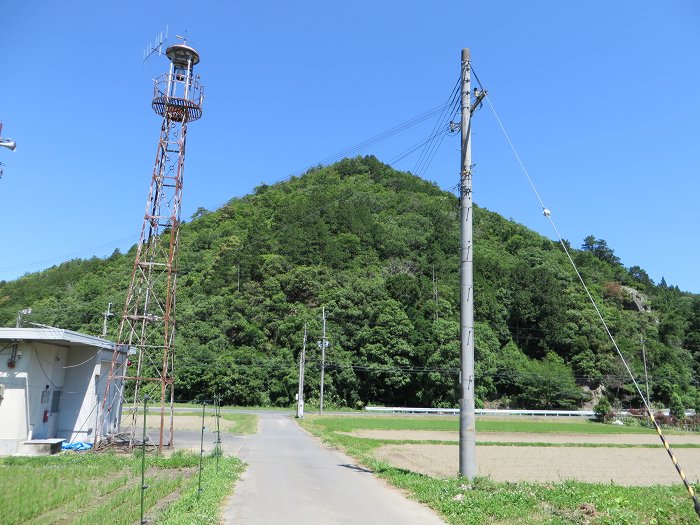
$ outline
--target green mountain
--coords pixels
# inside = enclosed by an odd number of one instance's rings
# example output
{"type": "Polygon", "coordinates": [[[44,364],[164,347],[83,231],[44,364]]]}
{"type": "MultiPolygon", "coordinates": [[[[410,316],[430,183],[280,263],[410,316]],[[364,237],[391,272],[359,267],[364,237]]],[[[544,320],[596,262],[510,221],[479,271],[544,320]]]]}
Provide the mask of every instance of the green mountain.
{"type": "MultiPolygon", "coordinates": [[[[182,227],[179,265],[176,394],[180,400],[203,399],[220,392],[227,404],[290,405],[296,393],[304,322],[308,324],[306,400],[318,399],[321,307],[326,307],[328,346],[325,400],[348,407],[371,403],[413,406],[455,406],[458,398],[459,338],[459,211],[456,197],[413,175],[394,170],[371,157],[357,158],[310,170],[306,175],[270,186],[264,185],[212,212],[201,209],[182,227]]],[[[611,343],[560,245],[488,210],[475,207],[476,390],[478,402],[530,408],[576,408],[589,400],[587,392],[603,385],[608,396],[626,405],[639,403],[611,343]]],[[[656,286],[641,267],[625,268],[605,241],[591,236],[571,252],[632,369],[643,380],[642,342],[645,348],[653,402],[667,404],[676,393],[687,407],[700,407],[697,378],[700,367],[700,297],[662,283],[656,286]]],[[[116,252],[107,259],[74,260],[11,282],[0,282],[0,325],[12,326],[20,309],[32,307],[31,321],[99,334],[107,302],[122,306],[134,255],[134,247],[127,255],[116,252]]],[[[116,338],[117,321],[111,322],[109,337],[116,338]]]]}

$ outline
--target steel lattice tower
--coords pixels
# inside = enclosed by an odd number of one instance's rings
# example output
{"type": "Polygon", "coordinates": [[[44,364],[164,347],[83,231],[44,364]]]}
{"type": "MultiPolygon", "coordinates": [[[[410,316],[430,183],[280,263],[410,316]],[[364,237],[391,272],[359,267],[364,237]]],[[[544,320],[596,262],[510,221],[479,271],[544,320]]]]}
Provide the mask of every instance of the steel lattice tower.
{"type": "Polygon", "coordinates": [[[121,414],[116,413],[117,399],[124,399],[124,389],[116,385],[133,385],[133,400],[123,437],[128,437],[129,446],[133,448],[136,429],[137,405],[145,392],[153,399],[160,393],[160,426],[159,451],[164,446],[173,447],[174,361],[174,340],[176,325],[177,256],[178,252],[181,201],[185,160],[186,139],[188,123],[199,119],[202,115],[203,88],[194,72],[194,67],[199,61],[199,52],[183,43],[167,47],[166,54],[171,63],[169,71],[155,79],[152,108],[163,119],[141,233],[118,333],[117,341],[102,403],[96,439],[107,434],[111,439],[121,431],[121,414]],[[166,424],[166,405],[169,405],[169,422],[166,424]],[[169,434],[166,442],[163,435],[169,426],[169,434]],[[131,355],[130,359],[119,359],[125,353],[131,355]],[[154,382],[155,388],[148,386],[154,382]]]}

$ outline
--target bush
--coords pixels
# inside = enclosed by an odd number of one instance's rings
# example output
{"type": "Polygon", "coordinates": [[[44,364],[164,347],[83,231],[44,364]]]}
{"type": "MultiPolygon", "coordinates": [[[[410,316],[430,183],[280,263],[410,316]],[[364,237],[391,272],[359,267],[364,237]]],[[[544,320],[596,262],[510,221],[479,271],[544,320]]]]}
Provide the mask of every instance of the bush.
{"type": "Polygon", "coordinates": [[[607,422],[611,420],[614,414],[613,408],[609,401],[606,397],[601,397],[594,407],[594,411],[597,419],[602,422],[607,422]]]}
{"type": "Polygon", "coordinates": [[[678,392],[673,392],[670,398],[669,407],[670,411],[670,415],[680,420],[685,419],[685,408],[683,404],[682,400],[678,392]]]}

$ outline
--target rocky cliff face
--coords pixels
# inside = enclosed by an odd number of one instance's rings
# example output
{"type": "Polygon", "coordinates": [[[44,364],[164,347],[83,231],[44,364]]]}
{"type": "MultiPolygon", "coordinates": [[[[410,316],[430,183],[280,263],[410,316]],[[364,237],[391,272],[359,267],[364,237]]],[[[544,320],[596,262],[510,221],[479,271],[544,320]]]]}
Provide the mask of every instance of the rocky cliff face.
{"type": "Polygon", "coordinates": [[[648,298],[643,294],[637,290],[631,287],[622,285],[621,289],[626,293],[628,300],[624,301],[624,306],[628,309],[637,309],[641,312],[651,312],[651,306],[648,298]]]}

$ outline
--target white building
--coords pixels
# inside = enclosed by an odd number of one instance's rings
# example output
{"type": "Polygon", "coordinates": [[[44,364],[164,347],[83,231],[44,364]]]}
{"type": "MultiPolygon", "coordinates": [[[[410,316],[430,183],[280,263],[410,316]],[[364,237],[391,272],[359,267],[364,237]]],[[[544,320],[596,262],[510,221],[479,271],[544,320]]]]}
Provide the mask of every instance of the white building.
{"type": "MultiPolygon", "coordinates": [[[[22,442],[61,438],[67,441],[93,442],[102,398],[113,355],[114,343],[105,339],[62,329],[45,327],[41,328],[0,328],[0,456],[26,452],[28,446],[22,442]]],[[[122,413],[118,398],[112,410],[104,422],[105,430],[115,426],[122,413]]],[[[119,385],[113,384],[110,401],[119,385]]]]}

